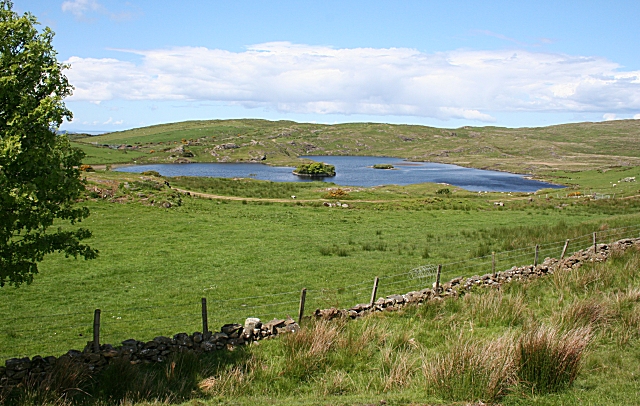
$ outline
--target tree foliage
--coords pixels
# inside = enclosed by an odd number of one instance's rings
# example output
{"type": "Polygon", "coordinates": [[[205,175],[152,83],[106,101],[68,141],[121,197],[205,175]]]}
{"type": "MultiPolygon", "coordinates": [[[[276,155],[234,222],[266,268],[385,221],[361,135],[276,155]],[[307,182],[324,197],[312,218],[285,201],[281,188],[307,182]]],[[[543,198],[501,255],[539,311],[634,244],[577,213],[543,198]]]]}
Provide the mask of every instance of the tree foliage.
{"type": "Polygon", "coordinates": [[[48,27],[38,32],[36,18],[28,12],[21,16],[14,12],[12,1],[0,0],[0,287],[6,284],[17,285],[30,282],[38,271],[37,264],[47,253],[60,252],[68,256],[82,256],[86,259],[95,258],[97,251],[80,242],[91,236],[90,231],[81,228],[73,230],[52,227],[55,220],[64,220],[74,224],[89,215],[88,209],[73,204],[85,188],[78,169],[83,155],[79,149],[72,148],[66,135],[56,133],[63,120],[72,118],[71,112],[65,106],[63,98],[71,94],[72,88],[62,71],[67,67],[58,62],[52,45],[53,33],[48,27]]]}
{"type": "Polygon", "coordinates": [[[323,163],[317,162],[307,164],[301,164],[296,168],[295,173],[303,175],[328,176],[335,176],[335,166],[323,163]]]}

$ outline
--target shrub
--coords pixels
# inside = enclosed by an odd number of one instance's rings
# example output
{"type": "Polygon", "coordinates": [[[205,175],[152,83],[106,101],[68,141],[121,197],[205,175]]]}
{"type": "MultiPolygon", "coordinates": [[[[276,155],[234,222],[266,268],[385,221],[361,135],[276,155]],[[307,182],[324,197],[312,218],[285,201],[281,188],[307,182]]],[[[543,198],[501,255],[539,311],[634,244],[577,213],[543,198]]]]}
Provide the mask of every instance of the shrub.
{"type": "Polygon", "coordinates": [[[449,195],[451,192],[449,188],[442,188],[438,190],[435,193],[439,195],[449,195]]]}
{"type": "Polygon", "coordinates": [[[316,162],[309,164],[302,164],[297,167],[294,172],[298,174],[304,175],[323,176],[335,176],[335,166],[318,162],[316,162]]]}
{"type": "Polygon", "coordinates": [[[332,199],[339,198],[346,198],[349,196],[347,192],[340,188],[333,190],[329,190],[327,194],[323,197],[332,199]]]}
{"type": "Polygon", "coordinates": [[[95,171],[93,167],[91,165],[83,164],[84,165],[80,165],[79,169],[82,171],[87,172],[93,172],[95,171]]]}
{"type": "Polygon", "coordinates": [[[394,168],[393,165],[389,164],[376,164],[372,166],[374,167],[372,168],[377,169],[392,169],[394,168]]]}

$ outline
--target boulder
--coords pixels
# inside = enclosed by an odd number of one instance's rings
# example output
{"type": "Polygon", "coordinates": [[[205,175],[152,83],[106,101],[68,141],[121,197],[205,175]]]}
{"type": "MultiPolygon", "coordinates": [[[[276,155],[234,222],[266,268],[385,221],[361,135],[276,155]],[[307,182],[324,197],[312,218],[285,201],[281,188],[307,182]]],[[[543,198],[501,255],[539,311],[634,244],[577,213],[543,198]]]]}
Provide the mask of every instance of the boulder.
{"type": "Polygon", "coordinates": [[[250,317],[245,320],[244,327],[245,330],[250,330],[259,329],[262,325],[261,320],[258,318],[254,318],[250,317]]]}

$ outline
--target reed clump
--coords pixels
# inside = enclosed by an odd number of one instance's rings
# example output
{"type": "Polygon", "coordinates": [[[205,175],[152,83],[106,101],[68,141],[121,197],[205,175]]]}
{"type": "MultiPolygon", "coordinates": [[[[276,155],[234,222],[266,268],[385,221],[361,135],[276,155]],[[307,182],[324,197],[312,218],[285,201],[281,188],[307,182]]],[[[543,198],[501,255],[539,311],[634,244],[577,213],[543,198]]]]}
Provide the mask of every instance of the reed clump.
{"type": "Polygon", "coordinates": [[[566,388],[574,382],[580,369],[582,360],[593,335],[592,328],[588,326],[575,328],[563,333],[558,326],[539,325],[526,329],[517,341],[515,363],[518,380],[533,393],[542,394],[557,392],[566,388]]]}
{"type": "Polygon", "coordinates": [[[504,335],[497,339],[486,343],[466,340],[454,345],[451,350],[430,360],[423,362],[422,369],[427,385],[427,390],[435,395],[451,401],[462,401],[472,399],[479,399],[486,402],[494,402],[506,395],[510,388],[516,385],[514,341],[512,335],[504,335]]]}

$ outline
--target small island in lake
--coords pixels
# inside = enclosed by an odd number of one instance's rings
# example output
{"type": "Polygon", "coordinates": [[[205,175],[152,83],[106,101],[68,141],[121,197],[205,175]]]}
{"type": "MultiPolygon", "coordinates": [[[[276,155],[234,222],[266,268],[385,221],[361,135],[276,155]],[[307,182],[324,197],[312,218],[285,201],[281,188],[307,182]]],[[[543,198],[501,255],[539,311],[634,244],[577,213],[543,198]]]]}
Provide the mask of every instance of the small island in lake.
{"type": "Polygon", "coordinates": [[[389,164],[374,164],[373,167],[375,169],[395,169],[393,165],[389,164]]]}
{"type": "Polygon", "coordinates": [[[292,173],[299,176],[308,177],[331,177],[336,175],[335,166],[317,162],[307,164],[302,164],[297,167],[292,173]]]}

